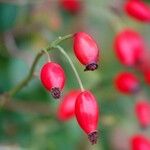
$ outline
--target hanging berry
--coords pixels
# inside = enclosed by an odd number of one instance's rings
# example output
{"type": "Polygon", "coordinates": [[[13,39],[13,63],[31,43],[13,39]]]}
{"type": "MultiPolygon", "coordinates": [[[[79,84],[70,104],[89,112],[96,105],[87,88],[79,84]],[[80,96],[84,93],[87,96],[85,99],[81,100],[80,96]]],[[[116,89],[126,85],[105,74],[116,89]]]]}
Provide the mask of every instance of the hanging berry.
{"type": "Polygon", "coordinates": [[[115,39],[114,45],[114,49],[116,54],[118,58],[121,63],[127,66],[132,67],[137,64],[140,60],[140,58],[144,50],[144,43],[143,39],[138,33],[131,29],[127,29],[123,30],[124,31],[118,33],[115,39]]]}
{"type": "Polygon", "coordinates": [[[92,71],[98,68],[98,64],[97,64],[99,56],[99,50],[97,45],[93,38],[89,35],[83,32],[79,32],[74,35],[74,52],[76,56],[81,63],[86,66],[85,71],[91,70],[92,71]]]}
{"type": "Polygon", "coordinates": [[[140,1],[131,0],[133,1],[127,1],[125,5],[125,10],[128,15],[136,19],[137,20],[144,22],[149,22],[150,24],[150,6],[147,5],[143,2],[139,0],[140,1]]]}
{"type": "Polygon", "coordinates": [[[146,128],[146,127],[150,126],[150,103],[148,101],[140,100],[142,101],[138,101],[135,105],[135,112],[138,120],[142,127],[146,128]]]}
{"type": "Polygon", "coordinates": [[[56,99],[60,98],[61,92],[62,88],[63,89],[65,82],[65,74],[62,68],[59,64],[53,62],[49,62],[45,64],[44,64],[41,70],[41,74],[40,75],[41,81],[43,85],[47,90],[51,92],[52,96],[56,99]]]}
{"type": "Polygon", "coordinates": [[[64,97],[60,103],[57,114],[58,118],[63,121],[66,121],[72,118],[73,116],[74,118],[75,112],[75,102],[77,97],[80,93],[82,91],[78,90],[71,90],[68,94],[64,96],[64,97]]]}
{"type": "Polygon", "coordinates": [[[62,8],[66,11],[71,12],[69,13],[75,14],[79,12],[80,12],[82,6],[81,1],[82,0],[60,0],[60,4],[61,8],[62,8]]]}
{"type": "Polygon", "coordinates": [[[91,92],[89,91],[83,91],[85,92],[81,92],[77,98],[75,106],[75,112],[76,118],[80,126],[88,135],[88,137],[91,143],[94,144],[97,142],[98,132],[97,134],[98,118],[99,114],[98,113],[98,105],[95,98],[91,92]]]}
{"type": "Polygon", "coordinates": [[[147,69],[144,73],[145,82],[150,85],[150,68],[148,71],[147,69]]]}
{"type": "Polygon", "coordinates": [[[141,55],[139,63],[136,64],[136,68],[140,71],[143,72],[147,72],[147,70],[150,70],[150,58],[149,60],[150,56],[150,51],[146,50],[144,50],[142,55],[141,55]]]}
{"type": "Polygon", "coordinates": [[[117,75],[115,79],[115,85],[118,90],[119,91],[126,94],[132,94],[139,91],[140,88],[139,81],[135,75],[131,73],[127,72],[122,72],[118,74],[117,75]]]}
{"type": "Polygon", "coordinates": [[[132,137],[131,140],[131,149],[134,150],[150,150],[150,142],[147,138],[142,135],[136,135],[132,137]]]}

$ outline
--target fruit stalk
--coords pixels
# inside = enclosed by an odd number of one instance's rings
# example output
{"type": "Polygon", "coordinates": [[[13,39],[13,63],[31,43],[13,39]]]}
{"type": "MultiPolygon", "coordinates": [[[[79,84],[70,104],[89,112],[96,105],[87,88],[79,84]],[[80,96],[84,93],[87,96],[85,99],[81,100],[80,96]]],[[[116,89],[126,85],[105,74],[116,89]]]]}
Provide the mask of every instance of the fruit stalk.
{"type": "Polygon", "coordinates": [[[75,74],[80,87],[81,91],[84,91],[83,85],[78,73],[72,61],[68,55],[63,49],[63,48],[58,45],[59,46],[54,47],[57,48],[59,51],[60,49],[60,51],[68,60],[75,74]]]}
{"type": "MultiPolygon", "coordinates": [[[[13,88],[9,91],[8,90],[8,95],[12,97],[12,96],[17,95],[15,94],[28,84],[28,82],[32,79],[34,72],[35,69],[38,62],[41,57],[45,52],[45,50],[42,50],[38,52],[34,60],[30,70],[29,71],[28,75],[22,80],[13,88]]],[[[47,52],[62,42],[70,38],[72,38],[73,35],[71,34],[61,37],[58,38],[58,39],[52,42],[51,43],[46,49],[47,52]]]]}

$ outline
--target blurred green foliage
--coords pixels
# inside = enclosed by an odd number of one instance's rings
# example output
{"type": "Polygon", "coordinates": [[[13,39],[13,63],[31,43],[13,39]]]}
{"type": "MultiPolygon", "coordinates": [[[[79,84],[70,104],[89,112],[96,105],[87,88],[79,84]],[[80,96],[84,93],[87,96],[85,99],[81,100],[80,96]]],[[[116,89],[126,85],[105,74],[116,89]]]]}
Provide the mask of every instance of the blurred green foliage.
{"type": "Polygon", "coordinates": [[[8,30],[12,29],[12,28],[15,24],[17,17],[17,16],[19,12],[19,7],[17,5],[2,3],[0,3],[0,15],[1,13],[0,18],[0,32],[4,32],[8,30]]]}

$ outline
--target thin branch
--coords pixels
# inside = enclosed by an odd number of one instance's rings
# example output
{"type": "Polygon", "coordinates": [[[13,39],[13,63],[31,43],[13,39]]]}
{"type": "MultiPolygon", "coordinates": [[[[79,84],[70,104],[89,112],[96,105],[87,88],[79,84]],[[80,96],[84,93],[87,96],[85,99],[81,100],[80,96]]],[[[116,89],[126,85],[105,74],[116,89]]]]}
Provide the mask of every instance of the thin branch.
{"type": "Polygon", "coordinates": [[[81,91],[84,91],[83,85],[79,75],[72,61],[69,56],[64,50],[63,48],[58,45],[59,46],[54,47],[57,48],[59,51],[60,49],[60,51],[68,60],[74,72],[80,87],[81,91]]]}
{"type": "Polygon", "coordinates": [[[48,51],[49,50],[52,48],[54,48],[58,45],[63,41],[64,41],[73,37],[73,34],[68,34],[70,35],[62,36],[64,37],[59,36],[58,39],[52,42],[51,43],[47,48],[46,50],[48,51]]]}
{"type": "MultiPolygon", "coordinates": [[[[8,95],[12,97],[13,96],[24,87],[27,85],[32,78],[37,64],[42,55],[43,55],[44,51],[42,50],[39,52],[38,52],[34,60],[30,70],[27,76],[13,88],[9,91],[8,90],[8,95]]],[[[71,34],[69,35],[67,35],[63,37],[59,37],[58,39],[52,42],[46,50],[47,51],[51,50],[53,48],[65,40],[66,40],[72,37],[73,35],[71,34]]]]}
{"type": "Polygon", "coordinates": [[[30,70],[27,76],[28,77],[24,77],[26,78],[21,81],[21,82],[8,92],[9,96],[13,96],[25,86],[26,86],[31,79],[32,79],[35,68],[38,62],[38,61],[43,54],[45,52],[41,51],[36,55],[36,56],[34,60],[30,70]]]}
{"type": "Polygon", "coordinates": [[[44,50],[42,51],[46,54],[48,62],[51,62],[51,59],[49,54],[48,51],[44,50]]]}

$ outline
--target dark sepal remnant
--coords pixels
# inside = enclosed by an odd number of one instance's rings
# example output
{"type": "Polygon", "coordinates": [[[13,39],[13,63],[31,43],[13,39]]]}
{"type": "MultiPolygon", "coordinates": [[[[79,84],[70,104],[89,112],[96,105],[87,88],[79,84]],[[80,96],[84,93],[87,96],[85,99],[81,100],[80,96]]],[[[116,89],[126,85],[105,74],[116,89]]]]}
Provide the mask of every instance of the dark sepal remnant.
{"type": "Polygon", "coordinates": [[[86,71],[93,71],[97,69],[98,68],[98,64],[94,63],[92,63],[85,66],[87,67],[83,70],[86,71]]]}
{"type": "Polygon", "coordinates": [[[95,132],[92,132],[88,134],[88,138],[92,144],[92,145],[97,143],[98,133],[98,131],[93,131],[95,132]]]}
{"type": "Polygon", "coordinates": [[[52,98],[59,99],[61,95],[61,91],[60,88],[55,87],[51,89],[51,95],[54,97],[52,98]]]}

